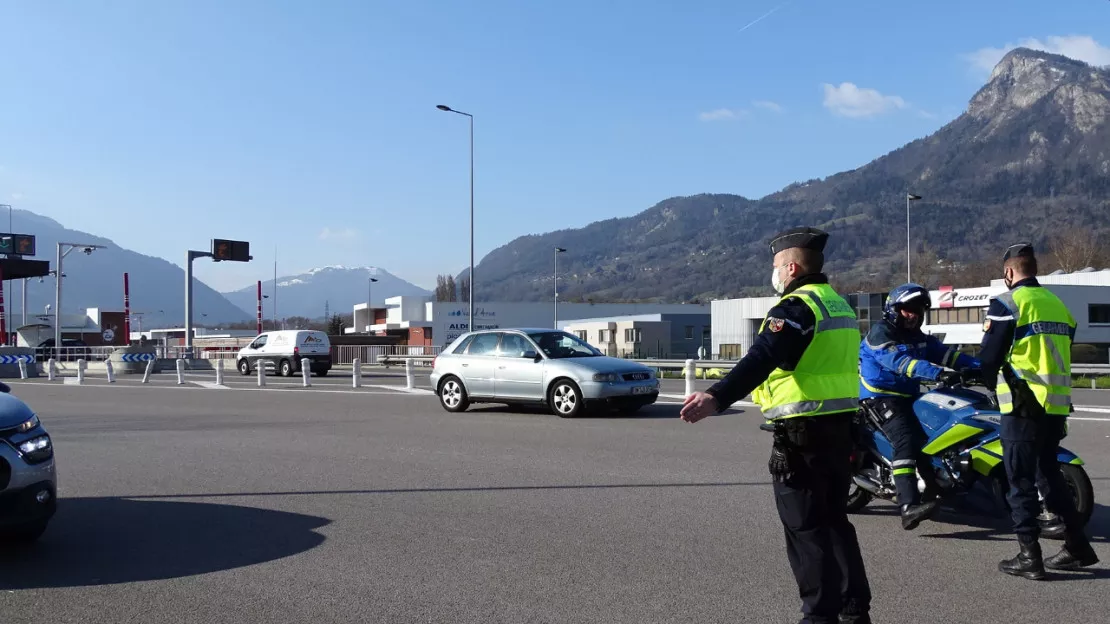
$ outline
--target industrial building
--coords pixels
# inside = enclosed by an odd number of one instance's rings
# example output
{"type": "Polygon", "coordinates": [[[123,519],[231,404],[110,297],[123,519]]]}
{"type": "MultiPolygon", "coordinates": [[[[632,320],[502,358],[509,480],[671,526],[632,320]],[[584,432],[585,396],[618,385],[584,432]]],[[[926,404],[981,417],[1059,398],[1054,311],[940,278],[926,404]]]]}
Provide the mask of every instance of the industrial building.
{"type": "Polygon", "coordinates": [[[649,358],[695,358],[703,346],[708,353],[711,339],[711,312],[691,314],[660,313],[560,321],[560,328],[577,336],[608,355],[616,357],[649,358]]]}

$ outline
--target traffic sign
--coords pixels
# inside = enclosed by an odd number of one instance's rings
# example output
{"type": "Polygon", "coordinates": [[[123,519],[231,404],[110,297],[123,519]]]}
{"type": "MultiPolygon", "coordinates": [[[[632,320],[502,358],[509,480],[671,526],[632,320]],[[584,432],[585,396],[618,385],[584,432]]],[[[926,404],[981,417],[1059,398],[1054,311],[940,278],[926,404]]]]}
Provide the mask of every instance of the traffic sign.
{"type": "Polygon", "coordinates": [[[28,363],[33,363],[36,357],[32,354],[20,354],[18,355],[0,355],[0,364],[17,364],[21,361],[28,363]]]}
{"type": "Polygon", "coordinates": [[[150,353],[125,353],[120,356],[121,361],[126,362],[140,362],[152,360],[154,359],[154,354],[150,353]]]}
{"type": "Polygon", "coordinates": [[[223,239],[213,239],[211,253],[214,260],[221,261],[226,261],[247,262],[251,260],[249,246],[249,242],[223,239]]]}
{"type": "Polygon", "coordinates": [[[36,253],[36,237],[33,235],[9,233],[0,233],[0,254],[4,254],[22,256],[34,256],[36,253]]]}

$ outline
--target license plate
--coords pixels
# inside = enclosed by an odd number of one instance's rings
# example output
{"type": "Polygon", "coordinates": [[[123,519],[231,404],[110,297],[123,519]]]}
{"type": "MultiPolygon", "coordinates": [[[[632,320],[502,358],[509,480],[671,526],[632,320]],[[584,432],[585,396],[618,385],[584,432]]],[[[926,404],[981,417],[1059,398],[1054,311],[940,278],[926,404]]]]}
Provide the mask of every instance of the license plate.
{"type": "Polygon", "coordinates": [[[656,389],[652,386],[637,386],[632,388],[632,394],[648,394],[654,391],[656,389]]]}

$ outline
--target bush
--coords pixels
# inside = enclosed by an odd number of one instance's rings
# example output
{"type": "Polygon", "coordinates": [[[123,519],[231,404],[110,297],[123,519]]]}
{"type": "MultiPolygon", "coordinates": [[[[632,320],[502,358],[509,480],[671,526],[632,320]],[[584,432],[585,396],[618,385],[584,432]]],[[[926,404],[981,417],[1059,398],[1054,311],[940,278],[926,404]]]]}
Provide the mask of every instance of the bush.
{"type": "Polygon", "coordinates": [[[1110,376],[1100,376],[1096,377],[1086,376],[1078,376],[1073,377],[1072,388],[1091,389],[1091,379],[1095,379],[1095,387],[1098,389],[1110,389],[1110,376]]]}

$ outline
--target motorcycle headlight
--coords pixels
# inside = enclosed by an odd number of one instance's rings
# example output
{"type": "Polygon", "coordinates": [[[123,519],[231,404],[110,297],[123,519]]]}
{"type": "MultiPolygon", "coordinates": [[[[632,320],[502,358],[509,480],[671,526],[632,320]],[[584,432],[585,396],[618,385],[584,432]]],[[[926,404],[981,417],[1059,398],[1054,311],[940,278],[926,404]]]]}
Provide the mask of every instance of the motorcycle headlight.
{"type": "Polygon", "coordinates": [[[16,428],[19,433],[24,433],[33,429],[37,427],[40,423],[40,422],[36,414],[32,418],[22,423],[16,428]]]}
{"type": "Polygon", "coordinates": [[[593,375],[593,380],[597,382],[614,382],[618,381],[618,375],[615,373],[597,373],[593,375]]]}

